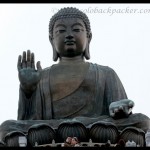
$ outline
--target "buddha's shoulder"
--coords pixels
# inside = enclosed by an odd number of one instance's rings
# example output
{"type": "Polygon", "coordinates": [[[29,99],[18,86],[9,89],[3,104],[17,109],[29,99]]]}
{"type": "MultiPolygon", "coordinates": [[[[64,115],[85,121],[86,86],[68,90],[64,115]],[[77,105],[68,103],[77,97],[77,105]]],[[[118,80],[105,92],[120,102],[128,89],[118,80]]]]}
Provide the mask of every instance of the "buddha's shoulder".
{"type": "MultiPolygon", "coordinates": [[[[114,69],[108,66],[97,64],[98,63],[86,62],[90,64],[89,65],[91,69],[105,72],[114,72],[114,69]]],[[[47,68],[42,69],[42,73],[48,73],[52,67],[53,66],[54,67],[58,66],[55,64],[49,67],[45,67],[47,68]]]]}
{"type": "Polygon", "coordinates": [[[92,68],[95,68],[100,71],[109,72],[114,72],[114,69],[108,66],[101,65],[96,63],[91,63],[90,61],[90,65],[94,67],[92,68]]]}
{"type": "Polygon", "coordinates": [[[51,66],[49,67],[43,68],[41,72],[43,74],[41,75],[48,74],[50,71],[51,66]]]}

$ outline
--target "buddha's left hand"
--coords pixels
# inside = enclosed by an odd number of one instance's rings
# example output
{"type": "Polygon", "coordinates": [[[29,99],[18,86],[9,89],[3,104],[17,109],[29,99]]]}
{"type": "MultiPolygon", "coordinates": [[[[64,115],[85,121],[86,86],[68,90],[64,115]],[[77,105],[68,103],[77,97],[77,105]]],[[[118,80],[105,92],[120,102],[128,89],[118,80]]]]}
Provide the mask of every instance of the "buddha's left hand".
{"type": "Polygon", "coordinates": [[[111,103],[109,107],[109,113],[111,117],[116,118],[122,118],[127,117],[132,113],[132,109],[134,106],[134,102],[132,100],[126,99],[121,99],[123,100],[116,101],[111,103]]]}

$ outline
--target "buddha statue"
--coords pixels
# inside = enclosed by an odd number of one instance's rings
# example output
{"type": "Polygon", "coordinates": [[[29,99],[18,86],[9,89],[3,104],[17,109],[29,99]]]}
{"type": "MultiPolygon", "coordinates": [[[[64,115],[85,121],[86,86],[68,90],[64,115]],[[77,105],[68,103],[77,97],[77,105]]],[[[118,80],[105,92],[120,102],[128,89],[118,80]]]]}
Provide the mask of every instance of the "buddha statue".
{"type": "Polygon", "coordinates": [[[19,94],[18,115],[17,120],[7,120],[2,123],[0,127],[0,141],[5,143],[6,137],[12,133],[17,132],[22,133],[22,135],[27,133],[31,127],[35,127],[34,129],[42,124],[47,124],[53,129],[57,129],[62,122],[81,122],[86,128],[90,127],[97,122],[101,121],[105,124],[110,123],[114,124],[120,132],[126,128],[134,127],[145,132],[149,129],[149,117],[140,113],[133,114],[132,110],[134,106],[134,102],[128,98],[122,83],[117,74],[113,69],[107,66],[96,64],[86,61],[90,59],[90,43],[92,36],[90,22],[86,14],[76,8],[68,7],[61,9],[51,17],[49,24],[49,38],[53,51],[53,60],[58,62],[49,67],[42,69],[39,61],[35,64],[34,54],[29,50],[23,52],[23,54],[18,56],[18,73],[20,84],[19,94]]]}

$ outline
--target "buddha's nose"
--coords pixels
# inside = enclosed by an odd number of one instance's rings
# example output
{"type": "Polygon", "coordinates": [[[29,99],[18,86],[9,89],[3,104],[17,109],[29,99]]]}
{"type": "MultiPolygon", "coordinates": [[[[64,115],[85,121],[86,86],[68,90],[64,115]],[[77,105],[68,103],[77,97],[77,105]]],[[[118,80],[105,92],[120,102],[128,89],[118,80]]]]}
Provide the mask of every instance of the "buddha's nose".
{"type": "Polygon", "coordinates": [[[66,39],[72,39],[74,37],[72,35],[68,35],[67,34],[66,39]]]}
{"type": "Polygon", "coordinates": [[[73,37],[73,35],[71,31],[67,31],[65,38],[70,39],[74,38],[73,37]]]}

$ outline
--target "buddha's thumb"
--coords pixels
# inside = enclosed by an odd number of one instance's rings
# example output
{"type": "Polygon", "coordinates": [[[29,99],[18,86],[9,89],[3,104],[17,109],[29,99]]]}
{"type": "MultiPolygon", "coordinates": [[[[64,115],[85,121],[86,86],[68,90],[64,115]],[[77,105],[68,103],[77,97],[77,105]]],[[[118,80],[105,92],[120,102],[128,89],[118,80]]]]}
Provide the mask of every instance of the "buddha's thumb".
{"type": "Polygon", "coordinates": [[[38,61],[36,65],[38,71],[41,71],[42,69],[40,61],[38,61]]]}

